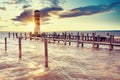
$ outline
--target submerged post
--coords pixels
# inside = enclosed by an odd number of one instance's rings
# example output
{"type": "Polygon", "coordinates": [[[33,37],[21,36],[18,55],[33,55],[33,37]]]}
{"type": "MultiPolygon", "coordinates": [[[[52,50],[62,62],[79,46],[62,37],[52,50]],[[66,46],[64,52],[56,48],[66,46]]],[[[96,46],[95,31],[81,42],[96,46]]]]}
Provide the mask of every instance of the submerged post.
{"type": "Polygon", "coordinates": [[[7,50],[7,38],[5,36],[5,53],[7,50]]]}
{"type": "Polygon", "coordinates": [[[92,36],[93,40],[92,38],[93,42],[93,49],[95,46],[95,33],[92,33],[92,36]]]}
{"type": "Polygon", "coordinates": [[[44,38],[44,43],[45,55],[45,66],[47,69],[48,65],[48,44],[47,39],[44,38]]]}
{"type": "Polygon", "coordinates": [[[19,44],[19,58],[22,58],[22,54],[21,45],[21,39],[20,37],[18,42],[19,44]]]}
{"type": "Polygon", "coordinates": [[[8,36],[10,39],[10,33],[9,31],[8,36]]]}
{"type": "Polygon", "coordinates": [[[100,35],[98,35],[97,38],[97,48],[99,48],[99,47],[100,35]]]}
{"type": "Polygon", "coordinates": [[[112,35],[110,35],[110,39],[109,42],[110,40],[109,48],[110,52],[113,48],[112,41],[112,35]]]}

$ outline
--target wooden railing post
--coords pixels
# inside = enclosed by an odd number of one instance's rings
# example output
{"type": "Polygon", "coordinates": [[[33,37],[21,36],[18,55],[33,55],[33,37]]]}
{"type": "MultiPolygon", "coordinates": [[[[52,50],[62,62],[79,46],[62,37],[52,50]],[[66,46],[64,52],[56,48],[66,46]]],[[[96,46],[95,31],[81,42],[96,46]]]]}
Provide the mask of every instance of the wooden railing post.
{"type": "Polygon", "coordinates": [[[77,47],[79,47],[79,42],[80,38],[79,31],[77,34],[77,47]]]}
{"type": "Polygon", "coordinates": [[[87,32],[87,41],[89,41],[89,34],[87,32]]]}
{"type": "Polygon", "coordinates": [[[44,43],[45,55],[45,66],[47,69],[48,65],[48,44],[47,39],[44,38],[44,43]]]}
{"type": "Polygon", "coordinates": [[[92,38],[93,42],[93,49],[95,46],[95,33],[92,33],[92,36],[93,40],[92,38]]]}
{"type": "Polygon", "coordinates": [[[110,40],[109,47],[110,52],[113,48],[112,41],[112,35],[110,35],[110,39],[109,42],[110,40]]]}
{"type": "Polygon", "coordinates": [[[8,32],[8,36],[10,39],[10,32],[8,32]]]}
{"type": "Polygon", "coordinates": [[[67,42],[66,37],[67,37],[67,33],[65,31],[64,38],[64,44],[65,46],[67,42]]]}
{"type": "Polygon", "coordinates": [[[30,40],[32,40],[32,32],[30,32],[29,35],[30,40]]]}
{"type": "Polygon", "coordinates": [[[69,40],[69,47],[71,44],[71,36],[70,32],[68,36],[69,40]]]}
{"type": "Polygon", "coordinates": [[[5,36],[5,52],[7,52],[7,38],[5,36]]]}
{"type": "Polygon", "coordinates": [[[18,43],[19,45],[19,58],[22,58],[22,52],[21,41],[21,37],[17,39],[19,39],[18,43]]]}
{"type": "Polygon", "coordinates": [[[98,35],[97,38],[97,48],[99,48],[99,47],[100,35],[98,35]]]}
{"type": "Polygon", "coordinates": [[[85,34],[81,33],[81,47],[85,46],[84,45],[84,41],[83,43],[84,39],[84,35],[85,34]]]}

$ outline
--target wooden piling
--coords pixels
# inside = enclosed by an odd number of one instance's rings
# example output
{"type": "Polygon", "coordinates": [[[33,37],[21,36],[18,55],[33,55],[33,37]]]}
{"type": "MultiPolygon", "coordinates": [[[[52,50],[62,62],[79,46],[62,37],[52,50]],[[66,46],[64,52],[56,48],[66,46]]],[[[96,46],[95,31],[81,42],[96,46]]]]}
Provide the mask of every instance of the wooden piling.
{"type": "Polygon", "coordinates": [[[92,33],[92,36],[93,40],[92,38],[93,44],[93,49],[95,46],[95,33],[92,33]]]}
{"type": "Polygon", "coordinates": [[[5,52],[7,52],[7,38],[5,36],[5,52]]]}
{"type": "Polygon", "coordinates": [[[45,55],[45,66],[47,69],[48,65],[48,44],[47,39],[44,38],[44,43],[45,55]]]}
{"type": "Polygon", "coordinates": [[[15,38],[14,33],[13,31],[13,38],[15,38]]]}
{"type": "Polygon", "coordinates": [[[10,39],[10,32],[8,32],[8,36],[10,39]]]}
{"type": "Polygon", "coordinates": [[[18,38],[18,33],[14,33],[16,34],[16,38],[18,38]]]}
{"type": "Polygon", "coordinates": [[[65,46],[67,42],[66,39],[67,33],[65,31],[64,38],[64,44],[65,46]]]}
{"type": "Polygon", "coordinates": [[[71,40],[70,42],[71,38],[71,34],[69,33],[68,37],[69,41],[69,47],[71,44],[71,40]]]}
{"type": "Polygon", "coordinates": [[[18,41],[19,47],[19,58],[22,58],[22,51],[21,42],[21,38],[17,39],[20,41],[18,41]]]}
{"type": "Polygon", "coordinates": [[[85,34],[81,33],[81,47],[85,46],[84,45],[83,40],[84,42],[84,35],[85,34]]]}
{"type": "Polygon", "coordinates": [[[80,38],[79,31],[77,34],[77,47],[79,47],[79,42],[80,38]]]}
{"type": "Polygon", "coordinates": [[[27,39],[27,34],[25,33],[24,32],[25,40],[27,39]]]}
{"type": "Polygon", "coordinates": [[[109,49],[110,51],[113,50],[112,39],[112,35],[110,35],[110,40],[108,41],[110,41],[109,45],[109,49]]]}
{"type": "Polygon", "coordinates": [[[95,48],[99,48],[99,47],[100,35],[97,36],[97,40],[98,44],[97,42],[97,47],[95,48]]]}
{"type": "Polygon", "coordinates": [[[87,41],[89,41],[89,34],[87,32],[87,36],[85,37],[87,37],[87,41]]]}
{"type": "Polygon", "coordinates": [[[30,40],[32,40],[32,32],[30,32],[29,35],[30,40]]]}

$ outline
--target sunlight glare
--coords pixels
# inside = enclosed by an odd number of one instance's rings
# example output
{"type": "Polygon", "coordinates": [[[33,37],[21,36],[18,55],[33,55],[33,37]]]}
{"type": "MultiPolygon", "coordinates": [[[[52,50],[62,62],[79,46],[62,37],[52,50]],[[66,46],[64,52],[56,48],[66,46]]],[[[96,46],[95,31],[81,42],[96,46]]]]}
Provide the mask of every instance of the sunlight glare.
{"type": "Polygon", "coordinates": [[[29,29],[32,33],[34,30],[35,25],[34,22],[32,22],[27,25],[28,27],[28,31],[29,29]]]}

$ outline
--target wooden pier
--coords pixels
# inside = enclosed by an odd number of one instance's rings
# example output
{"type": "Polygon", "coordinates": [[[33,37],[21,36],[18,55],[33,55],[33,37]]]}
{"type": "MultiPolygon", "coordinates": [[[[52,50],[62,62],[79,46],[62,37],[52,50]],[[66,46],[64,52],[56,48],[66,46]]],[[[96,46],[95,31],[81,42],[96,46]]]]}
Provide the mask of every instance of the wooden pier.
{"type": "Polygon", "coordinates": [[[63,43],[65,45],[69,45],[69,47],[72,43],[76,43],[77,45],[75,46],[80,47],[81,44],[81,47],[84,47],[85,44],[91,44],[92,46],[92,48],[99,48],[100,45],[107,45],[109,48],[109,50],[113,50],[114,48],[114,46],[120,47],[120,38],[118,39],[115,38],[114,35],[109,35],[109,33],[106,33],[106,36],[103,36],[97,35],[94,33],[90,34],[89,36],[88,32],[86,35],[82,33],[80,33],[78,32],[73,34],[73,33],[62,32],[60,33],[52,32],[54,33],[44,33],[36,35],[36,36],[30,32],[31,33],[18,33],[20,34],[16,33],[10,33],[9,31],[8,36],[10,38],[11,38],[11,34],[13,34],[13,38],[24,38],[25,40],[28,39],[32,40],[33,39],[39,40],[40,38],[43,42],[45,38],[46,40],[47,38],[48,42],[52,43],[56,43],[57,42],[58,44],[63,43]],[[14,35],[15,34],[17,35],[14,35]]]}
{"type": "Polygon", "coordinates": [[[120,47],[120,40],[116,40],[114,37],[114,35],[107,35],[104,37],[99,35],[95,35],[95,33],[92,33],[92,36],[89,36],[88,32],[87,35],[84,35],[82,32],[80,35],[79,31],[76,35],[74,34],[73,36],[73,33],[67,33],[66,32],[64,33],[59,34],[61,33],[55,33],[55,32],[51,34],[46,34],[42,37],[44,37],[50,41],[48,42],[54,42],[52,43],[58,42],[60,45],[60,42],[64,42],[64,45],[71,45],[71,43],[77,43],[77,46],[78,48],[80,44],[82,48],[83,47],[84,47],[85,44],[91,44],[93,48],[99,48],[99,45],[105,45],[109,46],[109,50],[113,50],[114,46],[120,47]]]}

